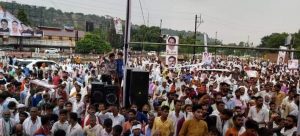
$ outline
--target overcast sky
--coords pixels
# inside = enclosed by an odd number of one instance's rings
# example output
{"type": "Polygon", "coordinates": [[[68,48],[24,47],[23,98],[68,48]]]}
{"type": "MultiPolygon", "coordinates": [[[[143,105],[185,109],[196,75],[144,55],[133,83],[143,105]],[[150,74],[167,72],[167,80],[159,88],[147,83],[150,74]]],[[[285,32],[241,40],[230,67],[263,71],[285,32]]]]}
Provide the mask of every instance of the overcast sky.
{"type": "MultiPolygon", "coordinates": [[[[163,21],[163,28],[170,28],[178,30],[189,30],[194,31],[194,20],[196,14],[200,15],[201,14],[204,21],[199,27],[198,31],[207,33],[211,37],[215,37],[215,33],[218,32],[218,39],[222,40],[225,43],[229,43],[242,41],[246,42],[249,35],[249,41],[259,45],[261,37],[268,35],[274,32],[286,32],[290,33],[297,32],[300,28],[300,7],[300,0],[141,0],[145,21],[147,25],[148,13],[149,13],[149,25],[159,26],[160,20],[161,18],[163,21]]],[[[101,15],[109,15],[119,17],[125,20],[126,2],[128,0],[16,0],[16,2],[26,4],[51,7],[65,11],[80,12],[101,15]]],[[[135,24],[144,24],[144,21],[139,2],[139,0],[132,0],[132,22],[135,24]]],[[[10,0],[0,0],[3,1],[12,1],[10,0]]]]}

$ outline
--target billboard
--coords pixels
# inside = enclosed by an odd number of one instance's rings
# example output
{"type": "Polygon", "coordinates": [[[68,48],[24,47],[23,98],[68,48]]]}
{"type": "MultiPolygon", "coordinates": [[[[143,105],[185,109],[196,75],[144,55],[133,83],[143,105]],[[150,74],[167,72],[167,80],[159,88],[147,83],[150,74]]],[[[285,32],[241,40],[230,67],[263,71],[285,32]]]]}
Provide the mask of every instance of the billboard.
{"type": "Polygon", "coordinates": [[[13,36],[33,36],[34,34],[33,29],[28,26],[27,26],[14,16],[11,13],[7,12],[0,6],[0,35],[13,36]]]}
{"type": "Polygon", "coordinates": [[[177,63],[177,55],[166,55],[166,64],[170,67],[175,67],[177,63]]]}
{"type": "MultiPolygon", "coordinates": [[[[277,61],[277,65],[283,65],[285,60],[286,52],[284,51],[279,51],[278,54],[277,61]]],[[[281,46],[280,46],[280,49],[285,49],[286,51],[287,47],[281,46]]]]}
{"type": "Polygon", "coordinates": [[[177,36],[169,36],[166,41],[166,63],[169,67],[173,67],[176,66],[177,62],[178,54],[178,46],[177,46],[179,43],[179,37],[177,36]]]}
{"type": "Polygon", "coordinates": [[[299,64],[297,59],[291,59],[293,60],[288,60],[288,69],[298,69],[299,66],[297,65],[299,64]]]}
{"type": "Polygon", "coordinates": [[[212,53],[204,52],[202,54],[202,63],[207,64],[211,64],[212,60],[212,53]]]}
{"type": "Polygon", "coordinates": [[[123,35],[122,26],[122,20],[119,18],[115,17],[114,20],[114,22],[116,33],[117,34],[123,35]]]}

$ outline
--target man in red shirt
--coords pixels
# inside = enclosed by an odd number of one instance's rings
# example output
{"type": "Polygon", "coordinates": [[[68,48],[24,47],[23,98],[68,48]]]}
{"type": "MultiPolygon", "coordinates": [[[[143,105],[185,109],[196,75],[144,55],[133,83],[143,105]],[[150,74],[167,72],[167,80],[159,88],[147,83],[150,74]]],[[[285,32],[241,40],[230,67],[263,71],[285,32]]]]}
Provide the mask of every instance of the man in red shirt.
{"type": "Polygon", "coordinates": [[[54,75],[52,79],[53,86],[54,85],[56,86],[60,84],[61,79],[59,75],[58,76],[58,71],[56,71],[58,70],[54,71],[54,75]]]}
{"type": "Polygon", "coordinates": [[[51,131],[50,130],[51,126],[50,128],[50,121],[48,117],[46,116],[42,116],[41,118],[41,122],[42,126],[37,130],[35,131],[34,135],[46,135],[44,136],[50,135],[51,131]]]}

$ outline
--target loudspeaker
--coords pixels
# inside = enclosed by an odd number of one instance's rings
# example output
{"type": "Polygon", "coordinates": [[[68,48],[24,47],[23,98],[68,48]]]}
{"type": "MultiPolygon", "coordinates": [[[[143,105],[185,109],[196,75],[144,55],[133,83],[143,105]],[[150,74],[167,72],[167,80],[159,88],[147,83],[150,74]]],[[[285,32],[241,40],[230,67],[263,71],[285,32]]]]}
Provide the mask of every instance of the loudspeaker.
{"type": "Polygon", "coordinates": [[[149,79],[149,72],[143,71],[133,71],[135,70],[131,71],[130,80],[130,100],[131,105],[133,103],[137,105],[138,109],[141,109],[143,105],[148,103],[148,97],[149,79]]]}
{"type": "Polygon", "coordinates": [[[103,95],[104,89],[104,84],[103,84],[99,82],[92,82],[91,85],[92,86],[91,91],[91,102],[92,104],[97,103],[105,103],[104,98],[103,100],[104,96],[104,93],[103,95]]]}
{"type": "Polygon", "coordinates": [[[86,32],[90,32],[94,31],[94,23],[92,22],[86,21],[86,32]]]}
{"type": "Polygon", "coordinates": [[[126,77],[125,89],[125,93],[123,93],[124,97],[123,96],[124,101],[123,99],[124,105],[127,109],[128,107],[129,109],[130,103],[130,96],[129,98],[130,94],[130,89],[131,77],[131,73],[132,69],[126,69],[126,75],[125,79],[126,77]]]}
{"type": "Polygon", "coordinates": [[[108,85],[104,86],[104,88],[105,92],[104,90],[105,97],[104,98],[107,105],[117,105],[118,107],[119,103],[118,93],[117,89],[118,91],[118,86],[116,85],[108,85]]]}
{"type": "Polygon", "coordinates": [[[115,85],[105,85],[99,82],[92,82],[91,95],[91,104],[98,103],[103,103],[108,106],[109,105],[119,105],[119,101],[118,97],[117,92],[118,87],[115,85]]]}

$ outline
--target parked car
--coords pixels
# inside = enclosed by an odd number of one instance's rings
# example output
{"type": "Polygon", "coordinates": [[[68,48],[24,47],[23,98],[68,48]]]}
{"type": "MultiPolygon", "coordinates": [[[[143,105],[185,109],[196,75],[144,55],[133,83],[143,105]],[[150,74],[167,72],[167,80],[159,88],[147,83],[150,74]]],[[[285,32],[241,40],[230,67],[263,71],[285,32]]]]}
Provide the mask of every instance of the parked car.
{"type": "Polygon", "coordinates": [[[49,54],[47,53],[51,54],[54,54],[59,52],[59,50],[54,48],[49,48],[51,49],[47,49],[46,48],[45,53],[49,54]]]}
{"type": "Polygon", "coordinates": [[[14,67],[23,66],[25,65],[28,69],[29,67],[29,70],[33,70],[33,65],[36,65],[37,68],[40,68],[41,67],[43,63],[45,63],[47,67],[51,68],[52,70],[56,70],[60,67],[59,66],[55,61],[50,60],[34,59],[17,59],[15,64],[14,67]]]}
{"type": "Polygon", "coordinates": [[[156,55],[156,52],[155,51],[151,51],[147,53],[147,55],[152,56],[152,55],[156,55]]]}

